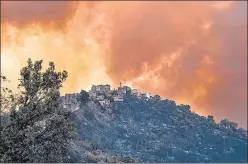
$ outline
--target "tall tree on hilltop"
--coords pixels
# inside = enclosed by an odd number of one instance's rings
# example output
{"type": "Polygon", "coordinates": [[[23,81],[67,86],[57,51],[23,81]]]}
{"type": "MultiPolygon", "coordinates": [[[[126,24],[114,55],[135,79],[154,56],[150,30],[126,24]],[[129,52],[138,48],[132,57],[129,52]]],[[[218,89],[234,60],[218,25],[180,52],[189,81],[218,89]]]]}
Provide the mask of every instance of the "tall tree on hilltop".
{"type": "Polygon", "coordinates": [[[212,115],[208,115],[207,119],[209,123],[214,124],[215,122],[214,117],[212,115]]]}
{"type": "Polygon", "coordinates": [[[89,95],[85,90],[81,90],[81,91],[77,99],[80,103],[80,106],[82,106],[88,102],[89,100],[89,95]]]}
{"type": "Polygon", "coordinates": [[[55,66],[53,62],[49,62],[49,68],[42,72],[42,60],[33,62],[28,58],[27,66],[21,69],[21,77],[19,86],[21,90],[21,94],[18,98],[17,106],[13,107],[9,114],[10,120],[7,124],[2,127],[0,142],[0,162],[20,162],[18,163],[27,162],[69,162],[69,157],[67,148],[70,141],[76,136],[75,125],[70,119],[70,113],[64,111],[60,109],[59,102],[60,93],[59,90],[62,86],[62,82],[64,82],[68,76],[66,71],[60,72],[55,72],[55,66]]]}

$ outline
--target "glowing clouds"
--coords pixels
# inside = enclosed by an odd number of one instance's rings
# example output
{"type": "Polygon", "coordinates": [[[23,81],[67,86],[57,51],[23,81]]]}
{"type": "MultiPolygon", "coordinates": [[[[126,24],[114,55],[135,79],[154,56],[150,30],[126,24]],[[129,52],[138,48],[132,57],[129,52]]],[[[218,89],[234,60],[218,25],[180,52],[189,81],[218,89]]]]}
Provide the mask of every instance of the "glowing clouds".
{"type": "Polygon", "coordinates": [[[246,125],[247,97],[246,93],[247,73],[247,35],[247,8],[244,2],[196,2],[168,2],[133,2],[129,1],[113,2],[84,1],[80,2],[19,2],[3,1],[2,6],[2,15],[3,19],[1,35],[2,45],[2,53],[8,56],[15,56],[22,66],[28,56],[35,59],[42,58],[46,61],[53,60],[59,70],[66,69],[69,73],[69,77],[64,86],[64,92],[75,92],[82,88],[88,88],[91,84],[108,83],[115,85],[123,81],[143,91],[161,95],[163,97],[190,104],[197,113],[212,114],[219,119],[225,117],[238,122],[244,126],[246,125]],[[18,14],[22,11],[22,15],[18,14]]]}

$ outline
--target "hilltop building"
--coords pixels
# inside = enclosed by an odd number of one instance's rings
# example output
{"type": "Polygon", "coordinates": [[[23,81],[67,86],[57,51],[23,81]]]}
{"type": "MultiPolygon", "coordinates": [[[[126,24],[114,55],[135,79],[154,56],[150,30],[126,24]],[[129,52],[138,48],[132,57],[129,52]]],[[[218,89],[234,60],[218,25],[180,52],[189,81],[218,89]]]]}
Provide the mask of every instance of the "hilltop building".
{"type": "Polygon", "coordinates": [[[91,91],[100,92],[105,92],[105,93],[109,92],[111,88],[110,89],[110,85],[106,84],[108,85],[96,85],[98,86],[93,85],[91,88],[91,91]]]}
{"type": "Polygon", "coordinates": [[[106,107],[110,105],[110,100],[104,99],[105,100],[101,100],[98,102],[102,105],[100,106],[106,107]]]}
{"type": "Polygon", "coordinates": [[[115,102],[123,102],[124,101],[123,96],[119,95],[117,95],[113,97],[115,102]]]}
{"type": "Polygon", "coordinates": [[[104,96],[103,95],[99,95],[95,98],[98,100],[104,100],[104,96]]]}
{"type": "Polygon", "coordinates": [[[95,91],[91,91],[93,90],[89,91],[89,97],[95,99],[97,96],[97,92],[95,91]]]}
{"type": "MultiPolygon", "coordinates": [[[[141,99],[147,100],[151,99],[152,100],[159,100],[161,99],[159,95],[155,95],[153,98],[150,94],[151,93],[142,93],[137,89],[131,89],[130,87],[126,86],[122,86],[122,84],[120,81],[120,87],[119,85],[118,90],[111,90],[111,86],[107,84],[108,85],[92,85],[91,90],[87,93],[89,93],[89,98],[95,100],[97,100],[100,104],[101,106],[106,107],[106,109],[110,106],[111,102],[111,101],[118,102],[123,102],[124,100],[124,95],[128,93],[129,92],[134,96],[141,99]]],[[[79,93],[75,93],[73,94],[67,94],[64,96],[60,97],[61,103],[63,107],[73,112],[79,109],[80,102],[77,101],[77,99],[79,95],[79,93]]]]}
{"type": "Polygon", "coordinates": [[[145,93],[146,98],[150,99],[148,98],[150,98],[150,93],[145,93]]]}
{"type": "Polygon", "coordinates": [[[131,88],[127,86],[124,86],[123,88],[126,93],[129,91],[131,91],[131,88]]]}
{"type": "Polygon", "coordinates": [[[80,103],[77,101],[77,99],[79,95],[80,94],[76,93],[74,94],[67,94],[64,96],[60,97],[60,101],[63,103],[61,103],[63,108],[67,109],[72,112],[78,110],[79,108],[80,103]]]}

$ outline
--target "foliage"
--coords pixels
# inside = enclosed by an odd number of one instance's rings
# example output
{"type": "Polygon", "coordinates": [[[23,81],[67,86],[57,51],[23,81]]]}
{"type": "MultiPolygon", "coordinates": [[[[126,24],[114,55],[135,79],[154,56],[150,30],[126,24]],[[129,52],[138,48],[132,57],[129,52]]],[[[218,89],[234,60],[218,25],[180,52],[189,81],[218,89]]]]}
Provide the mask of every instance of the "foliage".
{"type": "Polygon", "coordinates": [[[91,140],[91,147],[93,151],[99,149],[99,142],[97,140],[93,140],[92,142],[91,140]]]}
{"type": "Polygon", "coordinates": [[[214,124],[215,122],[214,117],[211,115],[210,114],[207,118],[207,119],[210,124],[214,124]]]}
{"type": "MultiPolygon", "coordinates": [[[[130,96],[124,95],[125,101],[122,103],[113,103],[112,110],[115,117],[111,121],[110,125],[108,117],[98,117],[99,112],[92,112],[95,116],[92,121],[87,120],[87,125],[78,126],[80,132],[82,132],[80,135],[88,140],[92,140],[92,137],[98,136],[106,139],[102,142],[99,142],[99,147],[108,152],[120,154],[124,156],[136,159],[140,162],[214,162],[245,162],[247,159],[247,142],[244,130],[238,128],[237,133],[231,132],[227,132],[232,129],[218,128],[218,124],[212,124],[211,120],[215,120],[210,116],[206,118],[189,111],[190,105],[176,105],[175,101],[169,100],[155,101],[151,100],[147,101],[143,101],[134,96],[130,96]],[[108,141],[108,145],[104,144],[108,141]]],[[[120,158],[117,162],[128,162],[129,159],[120,158]]],[[[94,107],[94,110],[101,111],[100,107],[94,107]]]]}
{"type": "Polygon", "coordinates": [[[28,65],[21,69],[21,77],[19,86],[21,90],[21,94],[19,95],[17,104],[18,110],[13,107],[9,114],[10,120],[3,128],[1,132],[0,143],[0,156],[1,162],[20,162],[18,163],[27,162],[65,162],[69,161],[68,150],[68,145],[75,136],[75,125],[70,118],[70,113],[64,111],[59,108],[59,100],[60,94],[59,90],[62,86],[62,82],[66,80],[67,76],[67,72],[55,72],[55,66],[53,62],[49,62],[49,68],[42,72],[42,60],[33,62],[28,58],[28,65]]]}
{"type": "Polygon", "coordinates": [[[109,100],[111,101],[109,102],[114,102],[114,98],[111,96],[107,96],[106,99],[109,100]]]}
{"type": "Polygon", "coordinates": [[[157,100],[161,100],[161,97],[159,95],[155,95],[154,98],[157,100]]]}
{"type": "Polygon", "coordinates": [[[86,118],[86,119],[91,120],[92,120],[94,116],[92,112],[87,108],[85,110],[84,108],[84,113],[83,113],[86,118]]]}
{"type": "Polygon", "coordinates": [[[112,95],[118,95],[118,93],[115,89],[112,93],[112,95]]]}
{"type": "Polygon", "coordinates": [[[129,157],[124,157],[122,161],[125,163],[135,163],[135,160],[129,157]]]}
{"type": "Polygon", "coordinates": [[[131,95],[131,90],[127,90],[126,93],[127,95],[131,95]]]}
{"type": "Polygon", "coordinates": [[[79,93],[78,101],[81,102],[82,105],[86,104],[89,100],[89,95],[85,90],[81,90],[80,95],[79,93]]]}
{"type": "MultiPolygon", "coordinates": [[[[181,104],[177,106],[179,107],[179,108],[183,110],[190,110],[190,105],[187,105],[181,104]]],[[[177,104],[173,101],[169,101],[170,106],[171,104],[175,105],[177,104]]]]}
{"type": "Polygon", "coordinates": [[[0,113],[1,115],[5,114],[11,110],[11,108],[15,106],[17,101],[17,94],[15,94],[11,91],[13,90],[8,89],[7,87],[3,87],[6,82],[9,82],[5,76],[1,74],[0,77],[1,86],[0,87],[1,91],[0,89],[0,109],[1,109],[0,113]]]}
{"type": "Polygon", "coordinates": [[[220,128],[225,129],[229,129],[231,131],[236,131],[238,127],[238,124],[236,122],[232,122],[226,119],[222,119],[224,120],[221,120],[219,124],[220,128]]]}

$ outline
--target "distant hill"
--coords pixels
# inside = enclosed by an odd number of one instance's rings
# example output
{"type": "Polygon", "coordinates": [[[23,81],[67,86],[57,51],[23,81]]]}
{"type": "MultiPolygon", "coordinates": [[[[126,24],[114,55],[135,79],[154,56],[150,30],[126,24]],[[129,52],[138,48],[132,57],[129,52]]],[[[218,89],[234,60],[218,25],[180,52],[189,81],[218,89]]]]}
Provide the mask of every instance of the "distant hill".
{"type": "Polygon", "coordinates": [[[93,162],[97,162],[102,161],[106,158],[105,162],[115,162],[112,158],[120,158],[127,162],[134,162],[133,160],[140,162],[234,162],[247,162],[247,131],[236,126],[238,125],[225,119],[221,123],[216,124],[211,116],[207,118],[196,114],[190,111],[189,105],[176,105],[175,101],[167,100],[154,100],[141,99],[131,95],[125,94],[123,102],[112,102],[108,108],[102,107],[100,103],[95,100],[90,100],[86,105],[81,105],[80,109],[72,112],[72,119],[77,123],[77,127],[79,138],[76,142],[72,144],[72,162],[89,162],[87,154],[90,152],[94,159],[93,162]],[[96,152],[101,150],[102,153],[96,152]]]}

